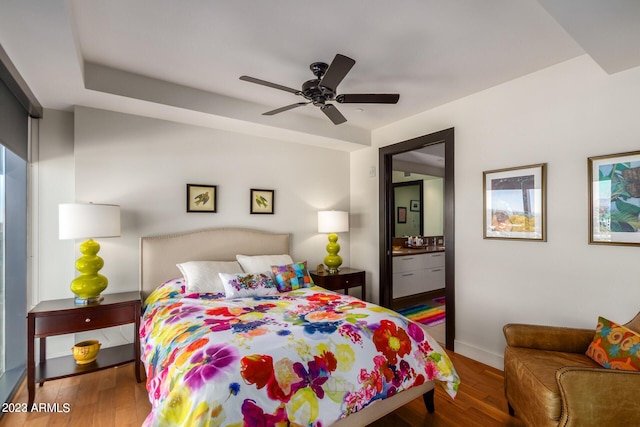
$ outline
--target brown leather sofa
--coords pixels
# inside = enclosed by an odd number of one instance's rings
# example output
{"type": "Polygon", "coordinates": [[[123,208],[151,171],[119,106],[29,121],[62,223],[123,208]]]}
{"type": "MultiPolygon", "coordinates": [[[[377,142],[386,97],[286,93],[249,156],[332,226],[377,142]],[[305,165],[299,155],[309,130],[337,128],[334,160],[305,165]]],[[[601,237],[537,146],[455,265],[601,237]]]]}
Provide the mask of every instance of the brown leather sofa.
{"type": "MultiPolygon", "coordinates": [[[[595,336],[595,330],[579,329],[550,326],[515,324],[506,324],[503,329],[507,344],[504,354],[505,393],[509,407],[509,413],[519,418],[525,425],[533,427],[556,426],[640,426],[640,372],[605,369],[584,354],[595,336]]],[[[640,313],[625,327],[640,333],[640,313]]]]}

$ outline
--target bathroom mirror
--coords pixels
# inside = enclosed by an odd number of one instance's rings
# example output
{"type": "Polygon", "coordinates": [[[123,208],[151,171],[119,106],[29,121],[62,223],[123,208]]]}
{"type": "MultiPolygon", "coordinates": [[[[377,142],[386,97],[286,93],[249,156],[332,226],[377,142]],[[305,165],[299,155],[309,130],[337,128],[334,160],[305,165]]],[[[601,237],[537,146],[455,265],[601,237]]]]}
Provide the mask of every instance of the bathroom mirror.
{"type": "Polygon", "coordinates": [[[424,236],[423,193],[423,180],[411,181],[393,183],[394,211],[395,216],[394,220],[394,237],[415,236],[424,236]]]}

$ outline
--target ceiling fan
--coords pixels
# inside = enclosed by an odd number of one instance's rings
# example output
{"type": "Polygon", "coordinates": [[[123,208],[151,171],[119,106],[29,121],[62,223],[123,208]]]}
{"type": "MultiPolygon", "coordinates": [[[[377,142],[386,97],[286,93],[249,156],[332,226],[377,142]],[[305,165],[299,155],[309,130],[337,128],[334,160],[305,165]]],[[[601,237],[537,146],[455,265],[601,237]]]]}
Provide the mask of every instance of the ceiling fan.
{"type": "Polygon", "coordinates": [[[304,97],[307,101],[292,104],[263,113],[263,115],[273,115],[309,104],[319,107],[326,116],[336,125],[346,122],[347,120],[334,105],[327,102],[332,101],[340,103],[365,103],[396,104],[399,99],[399,94],[337,94],[337,87],[354,65],[356,61],[338,53],[329,65],[323,62],[315,62],[310,65],[310,69],[317,78],[303,82],[301,90],[295,89],[244,75],[239,79],[289,92],[304,97]]]}

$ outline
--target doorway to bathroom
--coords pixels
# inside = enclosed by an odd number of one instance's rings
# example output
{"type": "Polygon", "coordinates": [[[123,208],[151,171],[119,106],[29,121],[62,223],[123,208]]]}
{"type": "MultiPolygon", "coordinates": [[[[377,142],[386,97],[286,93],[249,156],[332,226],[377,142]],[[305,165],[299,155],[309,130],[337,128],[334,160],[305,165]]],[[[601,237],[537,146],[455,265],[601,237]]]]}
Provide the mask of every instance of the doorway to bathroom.
{"type": "Polygon", "coordinates": [[[379,194],[380,215],[379,220],[380,228],[379,232],[380,240],[379,245],[380,267],[380,301],[383,306],[392,308],[394,304],[393,255],[393,246],[395,230],[398,215],[394,201],[393,169],[394,158],[403,154],[418,151],[441,144],[444,149],[443,209],[443,241],[446,254],[444,267],[445,271],[445,280],[444,294],[446,301],[446,319],[445,326],[446,334],[445,345],[447,349],[453,350],[455,335],[455,228],[454,202],[454,128],[444,130],[380,148],[379,153],[380,187],[379,194]]]}

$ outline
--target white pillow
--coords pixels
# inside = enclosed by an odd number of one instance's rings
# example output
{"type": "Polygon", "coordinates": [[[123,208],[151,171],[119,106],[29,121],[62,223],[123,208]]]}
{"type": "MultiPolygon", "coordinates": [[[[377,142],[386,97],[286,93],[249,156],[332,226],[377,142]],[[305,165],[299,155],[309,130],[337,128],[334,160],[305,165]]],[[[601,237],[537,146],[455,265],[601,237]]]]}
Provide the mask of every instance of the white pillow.
{"type": "Polygon", "coordinates": [[[242,269],[239,263],[235,261],[191,261],[183,263],[176,264],[186,281],[186,287],[188,291],[193,292],[225,293],[224,287],[219,275],[220,272],[229,273],[243,273],[242,269]]]}
{"type": "Polygon", "coordinates": [[[284,254],[280,255],[260,255],[256,256],[236,255],[236,258],[245,273],[259,273],[267,271],[271,271],[271,266],[276,265],[288,265],[294,263],[289,254],[284,254]]]}
{"type": "Polygon", "coordinates": [[[226,298],[236,298],[277,294],[278,292],[276,285],[272,278],[270,272],[267,271],[259,273],[242,273],[236,274],[218,273],[224,287],[226,298]]]}

